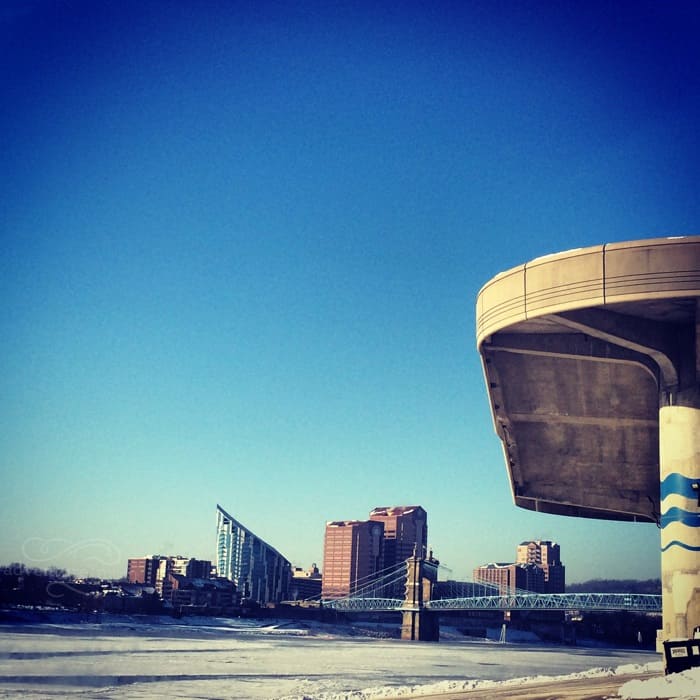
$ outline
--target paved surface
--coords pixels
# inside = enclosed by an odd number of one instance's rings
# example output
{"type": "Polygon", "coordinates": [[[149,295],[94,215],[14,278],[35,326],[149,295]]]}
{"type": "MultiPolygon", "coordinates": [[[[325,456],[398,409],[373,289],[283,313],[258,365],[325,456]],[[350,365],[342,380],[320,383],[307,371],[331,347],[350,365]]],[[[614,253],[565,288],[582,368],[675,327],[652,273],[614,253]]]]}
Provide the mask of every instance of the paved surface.
{"type": "Polygon", "coordinates": [[[629,680],[640,679],[648,679],[658,676],[658,672],[650,672],[642,674],[636,674],[579,679],[567,681],[540,683],[530,683],[519,686],[511,685],[506,687],[477,689],[469,691],[452,691],[441,694],[423,695],[416,695],[410,697],[422,700],[579,700],[600,700],[616,698],[618,689],[629,680]]]}

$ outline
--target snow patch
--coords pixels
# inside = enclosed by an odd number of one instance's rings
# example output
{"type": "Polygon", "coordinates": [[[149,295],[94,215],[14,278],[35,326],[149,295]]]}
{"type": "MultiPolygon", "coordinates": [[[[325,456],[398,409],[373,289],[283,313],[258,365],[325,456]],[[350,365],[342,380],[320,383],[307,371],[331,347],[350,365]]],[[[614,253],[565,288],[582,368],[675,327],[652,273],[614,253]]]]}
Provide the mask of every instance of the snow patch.
{"type": "Polygon", "coordinates": [[[700,696],[700,668],[694,668],[685,671],[646,680],[631,680],[627,682],[620,688],[619,693],[621,700],[640,700],[661,698],[665,699],[670,698],[688,700],[697,700],[700,696]]]}
{"type": "MultiPolygon", "coordinates": [[[[550,676],[541,675],[517,678],[499,681],[486,680],[445,681],[424,685],[417,685],[400,687],[392,686],[373,687],[362,690],[340,693],[334,692],[300,696],[296,695],[282,697],[277,700],[380,700],[388,698],[398,698],[419,695],[435,695],[477,690],[500,689],[515,686],[519,688],[528,684],[555,684],[559,682],[598,677],[631,675],[649,672],[663,673],[663,666],[661,662],[651,662],[647,664],[626,664],[613,668],[596,668],[571,674],[550,676]]],[[[685,698],[685,695],[635,695],[621,696],[626,700],[641,698],[685,698]]],[[[686,696],[692,700],[697,700],[700,696],[697,692],[699,685],[695,687],[695,693],[686,696]]],[[[625,686],[636,683],[641,681],[630,681],[625,686]]],[[[672,686],[667,685],[666,690],[672,686]]],[[[656,679],[648,682],[653,683],[656,679]]]]}

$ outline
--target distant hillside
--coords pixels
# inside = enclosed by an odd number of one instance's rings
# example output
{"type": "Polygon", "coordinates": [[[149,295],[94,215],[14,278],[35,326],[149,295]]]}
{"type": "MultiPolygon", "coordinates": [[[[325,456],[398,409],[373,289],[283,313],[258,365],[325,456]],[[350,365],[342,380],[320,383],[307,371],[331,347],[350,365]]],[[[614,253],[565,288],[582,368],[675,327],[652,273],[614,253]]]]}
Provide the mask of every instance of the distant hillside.
{"type": "Polygon", "coordinates": [[[595,579],[584,582],[566,585],[566,592],[571,593],[585,593],[589,592],[602,593],[625,593],[652,594],[661,595],[661,583],[660,579],[637,580],[629,579],[595,579]]]}

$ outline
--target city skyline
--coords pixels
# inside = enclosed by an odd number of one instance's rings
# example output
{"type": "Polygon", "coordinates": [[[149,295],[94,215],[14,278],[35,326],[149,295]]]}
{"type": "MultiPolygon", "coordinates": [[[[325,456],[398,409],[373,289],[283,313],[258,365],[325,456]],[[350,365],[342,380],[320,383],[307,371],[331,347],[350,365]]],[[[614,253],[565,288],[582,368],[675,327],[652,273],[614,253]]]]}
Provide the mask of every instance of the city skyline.
{"type": "MultiPolygon", "coordinates": [[[[202,560],[196,555],[167,552],[150,552],[128,557],[126,563],[126,576],[95,576],[99,578],[123,578],[132,579],[131,566],[141,567],[139,577],[144,577],[150,560],[154,560],[158,564],[162,560],[171,560],[212,564],[218,576],[231,579],[230,554],[221,555],[222,533],[233,526],[245,532],[248,537],[260,543],[265,550],[269,550],[278,558],[285,560],[284,553],[277,551],[273,543],[266,542],[255,533],[244,526],[217,504],[215,509],[217,520],[215,555],[212,560],[202,560]]],[[[560,558],[560,545],[554,540],[518,540],[513,545],[515,555],[510,560],[506,557],[485,559],[480,563],[473,562],[466,566],[471,566],[471,570],[493,566],[515,566],[534,563],[541,567],[553,562],[563,568],[563,563],[560,558]]],[[[370,520],[360,520],[330,521],[326,522],[326,540],[329,526],[349,524],[370,525],[373,520],[382,523],[382,537],[396,538],[396,532],[385,533],[383,521],[387,515],[392,516],[408,514],[418,511],[426,515],[421,506],[394,505],[373,508],[369,514],[370,520]]],[[[326,551],[322,551],[320,557],[307,565],[293,564],[294,568],[300,571],[316,570],[319,574],[323,574],[323,569],[317,569],[317,561],[324,562],[326,551]]],[[[604,572],[593,572],[590,577],[573,583],[601,578],[610,578],[604,572]]],[[[421,548],[423,555],[433,557],[433,552],[429,545],[424,543],[421,548]]],[[[440,580],[451,578],[445,572],[451,572],[450,567],[442,566],[440,580]]],[[[33,568],[26,562],[3,562],[0,566],[16,563],[26,564],[28,569],[33,568]]],[[[475,577],[470,572],[462,581],[474,581],[475,577]]],[[[393,554],[389,566],[395,566],[398,560],[393,554]]],[[[229,542],[223,549],[230,550],[231,546],[229,542]]],[[[156,570],[150,572],[155,581],[156,570]]],[[[405,547],[400,551],[403,555],[407,551],[405,547]]],[[[72,571],[66,572],[70,575],[76,574],[72,571]]]]}
{"type": "Polygon", "coordinates": [[[654,525],[580,520],[518,510],[513,504],[476,348],[474,308],[478,289],[496,274],[540,256],[601,243],[697,233],[700,99],[700,11],[695,3],[487,3],[287,3],[89,3],[35,1],[11,4],[0,13],[3,156],[0,232],[0,395],[0,562],[64,568],[79,575],[120,576],[127,558],[145,552],[176,552],[214,561],[213,503],[223,502],[248,526],[302,569],[322,559],[324,522],[362,515],[384,503],[420,503],[431,516],[429,545],[457,579],[465,579],[475,564],[512,558],[513,543],[526,539],[557,541],[566,553],[567,581],[582,581],[591,569],[613,578],[658,578],[660,570],[658,531],[654,525]]]}

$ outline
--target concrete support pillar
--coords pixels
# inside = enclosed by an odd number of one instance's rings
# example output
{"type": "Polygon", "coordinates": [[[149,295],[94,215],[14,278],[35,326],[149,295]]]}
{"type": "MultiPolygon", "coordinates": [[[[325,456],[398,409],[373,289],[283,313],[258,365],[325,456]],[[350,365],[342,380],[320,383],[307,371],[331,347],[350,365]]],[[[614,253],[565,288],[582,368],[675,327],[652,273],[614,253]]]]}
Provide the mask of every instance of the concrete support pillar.
{"type": "Polygon", "coordinates": [[[664,640],[692,638],[695,628],[700,626],[700,410],[694,397],[689,402],[687,394],[681,403],[694,405],[668,405],[660,408],[659,421],[660,471],[661,487],[661,554],[663,626],[656,641],[661,652],[664,640]]]}
{"type": "Polygon", "coordinates": [[[406,591],[402,616],[401,638],[405,640],[422,641],[439,641],[439,619],[436,613],[424,608],[424,602],[430,600],[433,586],[437,573],[437,568],[425,560],[415,555],[407,561],[407,568],[406,591]]]}
{"type": "Polygon", "coordinates": [[[424,609],[420,611],[403,611],[402,616],[401,639],[413,641],[439,641],[439,620],[436,613],[424,609]]]}

